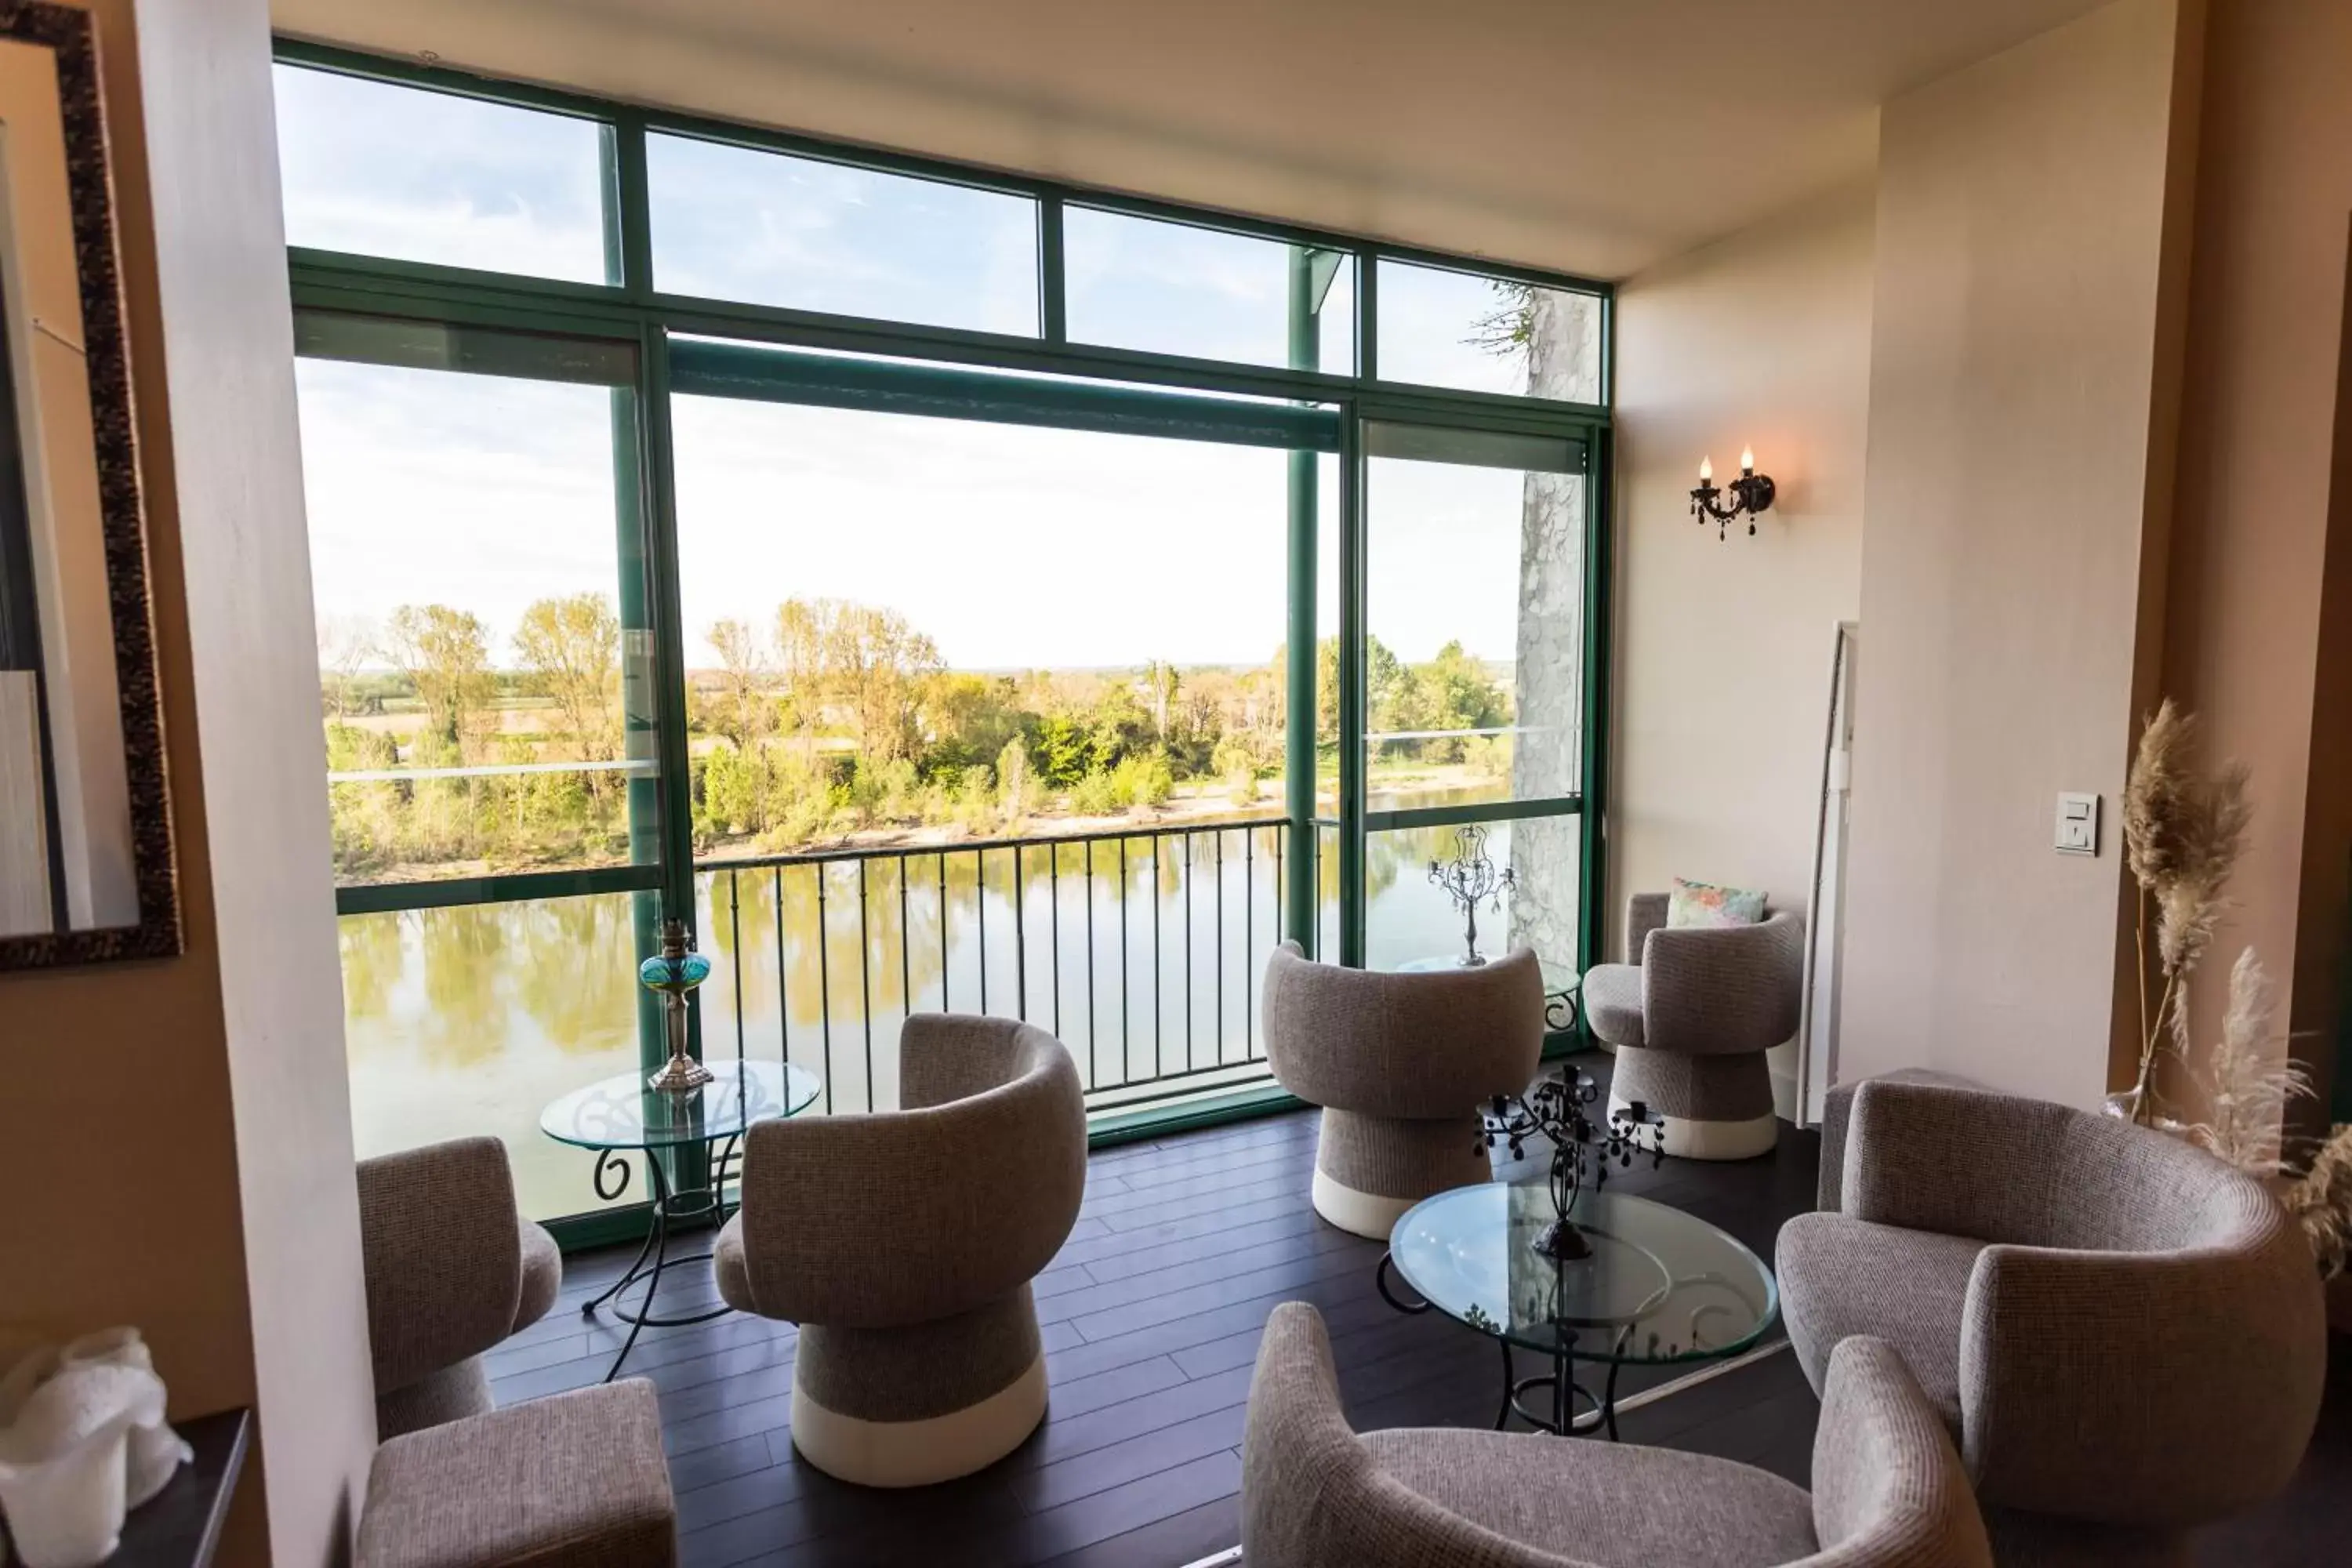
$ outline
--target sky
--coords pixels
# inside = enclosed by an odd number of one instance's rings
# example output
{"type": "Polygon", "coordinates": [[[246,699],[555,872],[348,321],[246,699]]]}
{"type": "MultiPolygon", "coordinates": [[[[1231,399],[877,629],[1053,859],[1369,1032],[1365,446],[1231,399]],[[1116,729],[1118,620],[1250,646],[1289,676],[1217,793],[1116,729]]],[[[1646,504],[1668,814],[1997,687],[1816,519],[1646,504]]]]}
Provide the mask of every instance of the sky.
{"type": "MultiPolygon", "coordinates": [[[[683,607],[690,666],[713,662],[704,634],[722,616],[767,625],[786,597],[835,596],[898,608],[959,668],[1265,662],[1285,637],[1285,454],[1265,448],[684,396],[674,400],[683,607]]],[[[452,603],[489,624],[494,663],[512,661],[508,637],[527,604],[555,593],[613,592],[618,569],[607,388],[309,360],[298,366],[318,611],[341,627],[379,624],[400,604],[452,603]]],[[[648,146],[656,282],[672,291],[1015,333],[1037,330],[1034,206],[1027,199],[656,135],[648,146]]],[[[598,127],[580,121],[279,66],[280,142],[291,243],[585,281],[604,279],[598,127]]],[[[1077,340],[1265,363],[1285,362],[1287,247],[1269,241],[1072,208],[1065,220],[1069,329],[1077,340]]],[[[1369,481],[1370,630],[1402,658],[1424,660],[1453,638],[1489,660],[1513,657],[1522,477],[1516,471],[1373,458],[1369,481]]],[[[1439,384],[1512,391],[1524,367],[1464,342],[1495,297],[1484,279],[1383,262],[1381,288],[1382,374],[1439,384]]],[[[1353,365],[1345,323],[1355,280],[1342,273],[1327,307],[1326,367],[1353,365]]],[[[1325,458],[1322,630],[1337,629],[1329,578],[1337,466],[1325,458]]]]}

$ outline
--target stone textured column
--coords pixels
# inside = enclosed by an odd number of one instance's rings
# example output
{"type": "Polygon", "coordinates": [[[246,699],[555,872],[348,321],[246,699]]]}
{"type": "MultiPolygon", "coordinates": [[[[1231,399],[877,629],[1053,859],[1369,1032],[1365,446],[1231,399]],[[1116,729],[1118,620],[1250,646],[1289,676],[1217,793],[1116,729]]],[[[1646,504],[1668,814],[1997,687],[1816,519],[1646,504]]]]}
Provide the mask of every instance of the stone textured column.
{"type": "MultiPolygon", "coordinates": [[[[1514,701],[1517,724],[1537,732],[1516,736],[1512,764],[1513,794],[1519,798],[1571,794],[1580,788],[1585,574],[1584,533],[1587,481],[1583,475],[1530,471],[1525,478],[1519,568],[1519,616],[1515,653],[1514,701]]],[[[1571,964],[1576,958],[1580,885],[1580,826],[1575,817],[1551,817],[1511,823],[1509,861],[1517,880],[1510,902],[1510,942],[1532,945],[1547,959],[1571,964]]],[[[1597,399],[1599,301],[1588,295],[1530,288],[1525,313],[1528,391],[1535,395],[1589,402],[1597,399]]]]}

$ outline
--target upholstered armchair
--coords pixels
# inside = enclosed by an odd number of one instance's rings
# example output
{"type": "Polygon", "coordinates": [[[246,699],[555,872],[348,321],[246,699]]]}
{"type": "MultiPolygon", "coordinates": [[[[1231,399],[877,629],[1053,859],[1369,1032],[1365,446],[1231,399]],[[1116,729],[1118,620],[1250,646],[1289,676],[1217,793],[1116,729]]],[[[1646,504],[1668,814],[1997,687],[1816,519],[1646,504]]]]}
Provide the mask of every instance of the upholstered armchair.
{"type": "Polygon", "coordinates": [[[907,1019],[901,1033],[901,1111],[785,1120],[756,1125],[746,1134],[740,1211],[722,1230],[712,1260],[719,1294],[737,1310],[799,1323],[790,1430],[795,1447],[821,1471],[850,1482],[892,1488],[943,1481],[983,1468],[1018,1446],[1044,1417],[1047,1390],[1031,1282],[1065,1242],[1075,1222],[1086,1182],[1087,1129],[1082,1087],[1068,1050],[1048,1032],[1011,1019],[928,1014],[907,1019]]]}
{"type": "Polygon", "coordinates": [[[1595,966],[1582,979],[1581,1002],[1593,1034],[1616,1049],[1610,1104],[1613,1112],[1639,1101],[1664,1118],[1664,1152],[1679,1158],[1732,1160],[1766,1153],[1778,1141],[1772,1091],[1765,1052],[1792,1037],[1800,1024],[1803,967],[1803,922],[1786,910],[1770,910],[1760,923],[1740,926],[1669,928],[1665,923],[1668,894],[1642,892],[1629,900],[1627,949],[1639,962],[1595,966]]]}
{"type": "Polygon", "coordinates": [[[1536,1074],[1542,1048],[1544,997],[1539,964],[1533,952],[1522,950],[1480,967],[1417,973],[1376,973],[1310,962],[1295,942],[1285,942],[1270,955],[1261,994],[1267,1060],[1276,1080],[1292,1094],[1322,1109],[1312,1200],[1317,1212],[1339,1229],[1383,1242],[1407,1208],[1439,1191],[1490,1179],[1491,1167],[1479,1143],[1480,1109],[1496,1095],[1522,1091],[1536,1074]]]}
{"type": "Polygon", "coordinates": [[[2288,1482],[2313,1431],[2326,1375],[2322,1287],[2299,1230],[2263,1186],[2192,1145],[2158,1132],[2050,1103],[1935,1084],[1865,1080],[1852,1098],[1835,1212],[1797,1215],[1782,1228],[1776,1253],[1789,1335],[1817,1390],[1826,1385],[1839,1342],[1866,1333],[1895,1344],[1956,1439],[2003,1562],[2173,1562],[2188,1530],[2270,1498],[2288,1482]]]}
{"type": "Polygon", "coordinates": [[[664,1451],[657,1396],[649,1380],[633,1378],[557,1394],[470,1415],[385,1441],[373,1456],[352,1561],[357,1568],[675,1568],[678,1555],[676,1509],[664,1451]]]}
{"type": "Polygon", "coordinates": [[[1329,1345],[1319,1314],[1302,1302],[1277,1306],[1262,1343],[1247,1413],[1243,1461],[1242,1542],[1247,1568],[1348,1568],[1411,1563],[1416,1568],[1580,1568],[1596,1563],[1811,1564],[1833,1568],[1990,1568],[1986,1535],[1953,1446],[1902,1360],[1885,1343],[1857,1337],[1841,1346],[1831,1367],[1813,1453],[1811,1493],[1767,1472],[1718,1458],[1628,1445],[1454,1428],[1353,1433],[1341,1411],[1329,1345]]]}
{"type": "Polygon", "coordinates": [[[362,1161],[358,1166],[362,1241],[380,1440],[487,1411],[493,1406],[480,1355],[543,1315],[555,1302],[563,1272],[558,1245],[543,1228],[520,1217],[505,1149],[497,1138],[480,1137],[457,1140],[362,1161]]]}

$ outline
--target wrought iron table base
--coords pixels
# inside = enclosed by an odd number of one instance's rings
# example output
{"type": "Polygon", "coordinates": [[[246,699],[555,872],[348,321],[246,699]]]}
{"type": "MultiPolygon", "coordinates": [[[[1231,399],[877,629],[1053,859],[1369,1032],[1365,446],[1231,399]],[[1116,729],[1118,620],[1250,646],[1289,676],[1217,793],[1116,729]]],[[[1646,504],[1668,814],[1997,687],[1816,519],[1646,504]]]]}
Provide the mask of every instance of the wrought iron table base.
{"type": "MultiPolygon", "coordinates": [[[[1604,1430],[1611,1440],[1617,1440],[1616,1392],[1621,1362],[1614,1357],[1579,1356],[1573,1348],[1577,1335],[1574,1330],[1561,1330],[1568,1342],[1549,1353],[1551,1372],[1526,1378],[1517,1377],[1511,1342],[1496,1335],[1502,1361],[1502,1397],[1493,1428],[1504,1431],[1514,1414],[1539,1431],[1561,1436],[1591,1435],[1604,1430]],[[1596,1394],[1574,1378],[1577,1362],[1605,1362],[1607,1369],[1602,1393],[1596,1394]],[[1550,1392],[1549,1415],[1528,1409],[1522,1397],[1538,1389],[1550,1392]]],[[[1403,1313],[1419,1314],[1432,1310],[1429,1301],[1410,1302],[1400,1299],[1389,1286],[1392,1258],[1385,1253],[1376,1271],[1376,1288],[1388,1305],[1403,1313]]],[[[1632,1335],[1630,1325],[1616,1335],[1616,1349],[1621,1352],[1632,1335]]]]}
{"type": "Polygon", "coordinates": [[[1502,1353],[1504,1394],[1494,1429],[1504,1430],[1513,1414],[1538,1429],[1556,1436],[1585,1436],[1604,1430],[1612,1441],[1619,1439],[1616,1413],[1617,1361],[1609,1361],[1602,1394],[1597,1394],[1575,1379],[1574,1369],[1580,1359],[1572,1351],[1554,1352],[1551,1373],[1526,1378],[1516,1378],[1511,1343],[1497,1340],[1502,1353]],[[1523,1402],[1523,1396],[1536,1389],[1549,1389],[1551,1394],[1549,1415],[1538,1415],[1523,1402]]]}
{"type": "MultiPolygon", "coordinates": [[[[609,1302],[611,1317],[629,1325],[629,1331],[603,1382],[616,1379],[644,1328],[685,1327],[713,1321],[734,1310],[724,1303],[695,1313],[659,1316],[652,1310],[666,1269],[709,1263],[711,1252],[674,1258],[667,1256],[672,1224],[707,1222],[715,1229],[725,1222],[728,1213],[723,1195],[728,1174],[739,1152],[739,1139],[730,1138],[710,1165],[707,1184],[691,1192],[675,1193],[669,1187],[661,1150],[644,1150],[653,1192],[650,1223],[638,1254],[619,1279],[582,1307],[583,1317],[593,1319],[609,1302]],[[632,1309],[622,1293],[641,1280],[646,1283],[640,1303],[632,1309]]],[[[622,1152],[606,1151],[599,1154],[594,1177],[597,1193],[609,1201],[626,1190],[629,1160],[622,1152]],[[620,1181],[609,1193],[604,1189],[607,1164],[621,1170],[620,1181]]]]}

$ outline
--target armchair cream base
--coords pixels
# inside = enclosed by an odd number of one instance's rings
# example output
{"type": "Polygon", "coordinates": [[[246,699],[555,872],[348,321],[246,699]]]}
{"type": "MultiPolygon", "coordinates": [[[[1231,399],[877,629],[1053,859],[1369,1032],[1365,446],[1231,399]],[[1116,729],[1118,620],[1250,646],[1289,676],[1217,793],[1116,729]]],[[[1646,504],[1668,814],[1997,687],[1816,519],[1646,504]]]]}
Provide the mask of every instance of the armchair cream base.
{"type": "Polygon", "coordinates": [[[1047,1378],[1041,1354],[1012,1384],[975,1403],[937,1416],[899,1421],[867,1420],[827,1408],[814,1397],[796,1373],[793,1393],[791,1429],[794,1447],[810,1462],[834,1478],[876,1488],[901,1488],[933,1484],[980,1471],[1018,1447],[1041,1423],[1047,1409],[1047,1378]]]}
{"type": "MultiPolygon", "coordinates": [[[[1780,1123],[1777,1115],[1768,1113],[1744,1121],[1709,1121],[1668,1117],[1664,1123],[1662,1142],[1664,1152],[1672,1158],[1708,1161],[1740,1161],[1770,1152],[1777,1147],[1780,1123]]],[[[1613,1118],[1630,1110],[1631,1101],[1612,1091],[1608,1108],[1613,1118]]]]}
{"type": "Polygon", "coordinates": [[[1427,1195],[1490,1179],[1493,1168],[1480,1147],[1481,1121],[1475,1113],[1443,1119],[1417,1120],[1367,1116],[1332,1107],[1322,1111],[1311,1200],[1317,1214],[1337,1227],[1363,1237],[1386,1242],[1402,1215],[1427,1195]]]}

